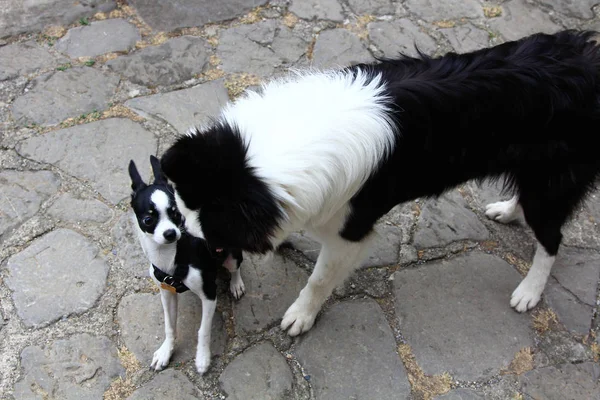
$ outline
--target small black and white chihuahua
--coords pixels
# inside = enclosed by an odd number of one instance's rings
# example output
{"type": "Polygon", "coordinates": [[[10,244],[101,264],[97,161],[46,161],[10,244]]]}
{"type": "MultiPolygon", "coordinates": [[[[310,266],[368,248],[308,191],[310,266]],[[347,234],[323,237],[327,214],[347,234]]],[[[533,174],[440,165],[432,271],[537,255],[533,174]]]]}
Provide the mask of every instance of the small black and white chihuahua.
{"type": "Polygon", "coordinates": [[[198,373],[203,374],[209,369],[211,358],[210,347],[212,322],[216,306],[216,281],[217,269],[221,264],[231,272],[230,290],[235,299],[239,299],[245,291],[239,268],[243,260],[242,251],[235,249],[212,248],[202,239],[196,238],[183,231],[183,219],[176,206],[173,189],[161,171],[159,160],[153,156],[149,156],[154,176],[154,184],[148,185],[142,179],[132,159],[129,165],[129,173],[132,185],[131,206],[134,212],[136,229],[141,246],[150,263],[149,274],[160,288],[165,322],[165,340],[159,349],[154,353],[151,368],[161,370],[167,366],[173,351],[176,334],[177,306],[178,299],[177,294],[190,290],[202,300],[202,319],[198,334],[198,344],[195,362],[198,373]]]}

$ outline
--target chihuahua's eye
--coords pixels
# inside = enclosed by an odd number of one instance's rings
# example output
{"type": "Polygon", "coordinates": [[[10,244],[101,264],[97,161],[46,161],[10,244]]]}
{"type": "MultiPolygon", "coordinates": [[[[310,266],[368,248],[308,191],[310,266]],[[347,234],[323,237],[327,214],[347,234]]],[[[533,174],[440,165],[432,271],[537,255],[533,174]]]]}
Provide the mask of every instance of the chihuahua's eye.
{"type": "Polygon", "coordinates": [[[142,221],[145,225],[149,226],[153,224],[154,220],[154,218],[150,216],[145,216],[142,221]]]}

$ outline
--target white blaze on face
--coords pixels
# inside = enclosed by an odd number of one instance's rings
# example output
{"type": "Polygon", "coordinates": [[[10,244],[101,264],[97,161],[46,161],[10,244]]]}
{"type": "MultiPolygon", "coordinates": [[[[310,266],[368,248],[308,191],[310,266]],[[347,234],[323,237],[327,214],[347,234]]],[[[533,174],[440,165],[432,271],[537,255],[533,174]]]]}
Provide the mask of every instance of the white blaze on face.
{"type": "Polygon", "coordinates": [[[154,241],[159,244],[166,244],[167,242],[164,236],[164,232],[171,229],[176,232],[176,239],[179,240],[181,236],[181,233],[179,229],[171,220],[168,215],[168,209],[170,205],[169,196],[161,190],[156,190],[151,195],[150,199],[158,212],[158,223],[155,228],[152,236],[154,241]]]}
{"type": "Polygon", "coordinates": [[[175,198],[177,206],[180,212],[185,218],[185,227],[188,233],[198,238],[205,239],[198,216],[198,212],[187,208],[184,202],[180,197],[176,190],[175,194],[175,198]]]}

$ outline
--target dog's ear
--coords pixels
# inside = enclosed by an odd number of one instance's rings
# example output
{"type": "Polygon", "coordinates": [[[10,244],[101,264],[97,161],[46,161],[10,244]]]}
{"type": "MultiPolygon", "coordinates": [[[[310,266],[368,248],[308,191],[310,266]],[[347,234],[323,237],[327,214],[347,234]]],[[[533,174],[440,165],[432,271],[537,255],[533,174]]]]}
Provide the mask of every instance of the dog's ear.
{"type": "Polygon", "coordinates": [[[163,172],[162,171],[159,159],[153,155],[150,156],[150,161],[152,168],[154,176],[154,183],[158,183],[167,184],[167,179],[163,172]]]}
{"type": "Polygon", "coordinates": [[[147,186],[143,181],[141,177],[133,160],[130,160],[129,167],[128,169],[131,180],[131,187],[134,193],[141,189],[147,186]]]}

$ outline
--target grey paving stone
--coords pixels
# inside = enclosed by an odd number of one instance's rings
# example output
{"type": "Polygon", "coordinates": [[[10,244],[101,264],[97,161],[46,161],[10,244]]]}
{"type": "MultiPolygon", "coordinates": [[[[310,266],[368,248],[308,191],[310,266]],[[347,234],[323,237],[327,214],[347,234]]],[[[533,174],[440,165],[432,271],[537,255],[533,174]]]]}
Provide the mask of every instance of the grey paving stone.
{"type": "Polygon", "coordinates": [[[297,15],[298,17],[309,20],[314,19],[321,19],[339,22],[343,21],[342,8],[340,4],[337,0],[293,0],[289,8],[289,11],[297,15]]]}
{"type": "Polygon", "coordinates": [[[417,55],[416,47],[426,54],[431,54],[436,51],[437,46],[433,39],[421,30],[418,26],[408,19],[404,18],[396,21],[389,21],[373,22],[368,25],[369,36],[372,42],[383,52],[386,57],[398,57],[401,52],[413,56],[417,55]]]}
{"type": "Polygon", "coordinates": [[[58,71],[40,76],[34,80],[33,88],[22,96],[18,97],[13,104],[12,111],[14,118],[22,125],[33,123],[41,125],[54,125],[68,118],[106,109],[111,98],[115,93],[119,80],[117,75],[86,67],[75,67],[62,71],[58,71]]]}
{"type": "Polygon", "coordinates": [[[588,247],[600,249],[600,205],[598,192],[594,192],[587,200],[583,206],[573,218],[566,224],[562,230],[563,235],[563,244],[568,245],[582,247],[588,247]]]}
{"type": "Polygon", "coordinates": [[[136,27],[123,19],[107,19],[109,20],[94,21],[89,25],[70,29],[65,36],[57,42],[55,48],[59,51],[68,55],[73,58],[89,56],[87,57],[93,57],[111,52],[127,51],[133,49],[137,41],[142,38],[136,27]]]}
{"type": "Polygon", "coordinates": [[[541,335],[536,345],[548,359],[550,364],[573,363],[578,363],[590,360],[593,356],[589,347],[585,346],[573,337],[569,332],[562,330],[550,330],[541,335]]]}
{"type": "MultiPolygon", "coordinates": [[[[133,212],[128,210],[125,214],[124,212],[111,231],[113,240],[116,245],[113,249],[113,253],[117,258],[123,269],[128,272],[131,276],[139,278],[148,276],[148,271],[149,263],[148,259],[144,254],[134,229],[133,220],[133,212]]],[[[139,170],[146,182],[149,182],[143,174],[144,169],[139,170]]]]}
{"type": "Polygon", "coordinates": [[[460,388],[451,391],[443,395],[435,397],[436,400],[481,400],[485,398],[482,395],[474,391],[466,389],[460,388]]]}
{"type": "Polygon", "coordinates": [[[466,24],[450,28],[444,29],[440,29],[440,31],[449,41],[458,54],[465,53],[481,49],[489,46],[489,33],[470,24],[466,24]]]}
{"type": "Polygon", "coordinates": [[[477,0],[408,0],[403,4],[412,12],[428,22],[446,20],[483,17],[482,7],[477,0]]]}
{"type": "Polygon", "coordinates": [[[99,253],[99,248],[77,232],[66,229],[59,229],[34,240],[30,246],[8,259],[9,276],[6,281],[12,292],[12,297],[19,316],[28,327],[41,326],[72,314],[84,312],[91,308],[104,291],[109,267],[99,253]]]}
{"type": "Polygon", "coordinates": [[[143,19],[147,23],[154,29],[160,31],[171,31],[177,28],[186,27],[201,26],[210,22],[218,22],[242,16],[249,12],[255,7],[267,3],[267,0],[222,0],[218,1],[210,0],[173,0],[166,2],[157,2],[153,0],[132,0],[130,3],[138,12],[143,19]]]}
{"type": "Polygon", "coordinates": [[[454,379],[471,380],[489,377],[509,365],[515,353],[524,347],[532,345],[529,315],[515,313],[509,306],[510,295],[521,280],[520,275],[504,261],[494,256],[474,252],[447,260],[429,263],[417,269],[406,269],[394,273],[394,286],[397,316],[401,322],[402,332],[411,346],[417,361],[426,374],[440,374],[447,371],[454,379]]]}
{"type": "Polygon", "coordinates": [[[271,260],[262,260],[251,257],[245,257],[241,272],[245,285],[247,295],[241,298],[233,309],[236,335],[261,330],[282,318],[284,313],[297,297],[300,291],[306,284],[308,275],[291,261],[275,254],[271,260]]]}
{"type": "Polygon", "coordinates": [[[331,30],[327,30],[320,33],[313,50],[313,63],[315,67],[322,68],[338,68],[365,62],[373,61],[373,58],[359,38],[351,32],[343,28],[339,28],[331,30]]]}
{"type": "Polygon", "coordinates": [[[535,399],[558,400],[570,399],[575,400],[580,400],[597,399],[600,392],[600,384],[597,382],[600,377],[600,364],[589,362],[581,364],[565,364],[543,368],[531,371],[525,374],[520,378],[523,385],[523,392],[535,399]]]}
{"type": "MultiPolygon", "coordinates": [[[[137,293],[123,297],[118,307],[117,316],[122,338],[127,347],[142,364],[149,365],[155,352],[164,341],[164,325],[163,310],[159,294],[137,293]]],[[[171,363],[193,360],[196,354],[198,330],[200,326],[202,312],[201,301],[196,295],[188,291],[179,295],[177,323],[177,337],[174,352],[171,359],[171,363]]],[[[216,311],[211,329],[211,351],[213,356],[222,354],[224,350],[227,336],[224,326],[224,322],[221,313],[216,311]]]]}
{"type": "Polygon", "coordinates": [[[99,12],[108,12],[116,7],[116,2],[113,0],[88,0],[81,2],[75,2],[71,0],[45,0],[43,1],[3,1],[1,5],[0,20],[0,38],[23,33],[41,31],[45,26],[54,25],[68,25],[85,16],[91,16],[99,12]]]}
{"type": "Polygon", "coordinates": [[[544,298],[548,304],[556,313],[560,322],[566,326],[570,331],[584,335],[589,333],[594,312],[594,308],[581,302],[571,293],[570,293],[552,279],[550,279],[544,291],[544,298]]]}
{"type": "Polygon", "coordinates": [[[395,10],[394,6],[390,0],[349,0],[348,4],[353,12],[359,15],[384,15],[393,14],[395,10]]]}
{"type": "Polygon", "coordinates": [[[4,239],[5,234],[34,215],[39,209],[42,203],[59,190],[60,179],[53,173],[48,171],[26,172],[5,170],[0,172],[0,192],[2,195],[0,198],[0,240],[4,239]]]}
{"type": "Polygon", "coordinates": [[[134,83],[148,86],[165,85],[170,85],[183,82],[194,77],[194,75],[202,73],[207,64],[209,55],[206,48],[206,43],[204,39],[190,36],[181,36],[167,41],[159,46],[150,46],[125,56],[121,56],[106,63],[109,68],[122,74],[134,83]]]}
{"type": "Polygon", "coordinates": [[[170,400],[174,399],[183,400],[195,400],[203,397],[201,396],[196,388],[182,372],[170,368],[160,372],[150,381],[135,391],[131,396],[127,397],[127,400],[170,400]]]}
{"type": "Polygon", "coordinates": [[[269,342],[263,342],[245,351],[234,359],[225,369],[219,379],[222,388],[227,394],[227,399],[234,400],[289,399],[291,394],[293,379],[292,373],[284,357],[269,342]]]}
{"type": "Polygon", "coordinates": [[[264,76],[271,75],[277,67],[293,63],[299,60],[306,51],[308,44],[300,38],[295,36],[289,28],[280,25],[274,20],[267,20],[251,25],[242,25],[224,30],[219,37],[219,45],[217,49],[217,55],[221,61],[222,70],[232,73],[249,73],[264,76]]]}
{"type": "Polygon", "coordinates": [[[69,193],[65,193],[58,198],[48,210],[50,215],[60,220],[68,222],[89,222],[102,223],[108,221],[112,215],[111,209],[103,203],[94,199],[81,199],[76,197],[69,193]]]}
{"type": "Polygon", "coordinates": [[[410,388],[404,367],[396,351],[396,343],[392,332],[382,311],[375,301],[370,299],[348,301],[334,305],[319,318],[311,331],[300,337],[296,350],[297,356],[306,374],[310,376],[310,381],[317,399],[337,398],[342,399],[354,398],[403,399],[409,397],[410,388]]]}
{"type": "Polygon", "coordinates": [[[551,33],[558,31],[561,27],[553,22],[546,12],[525,2],[525,0],[511,0],[506,2],[502,3],[503,12],[501,16],[490,20],[489,24],[492,30],[500,33],[506,40],[516,40],[529,35],[540,32],[551,33]]]}
{"type": "Polygon", "coordinates": [[[20,143],[17,148],[18,153],[23,156],[38,161],[56,165],[70,174],[80,179],[87,181],[104,197],[115,204],[129,196],[131,192],[127,166],[131,158],[140,167],[148,164],[149,155],[156,153],[157,139],[140,125],[128,119],[120,118],[111,118],[69,128],[50,132],[40,136],[35,136],[20,143]]]}
{"type": "Polygon", "coordinates": [[[49,52],[44,48],[33,41],[29,42],[17,43],[0,47],[0,81],[14,78],[18,76],[30,74],[40,69],[50,68],[66,61],[65,58],[55,56],[49,52]]]}
{"type": "Polygon", "coordinates": [[[83,334],[77,334],[65,339],[60,339],[44,346],[28,346],[21,353],[21,366],[23,370],[23,378],[16,383],[14,390],[14,399],[61,399],[65,400],[102,399],[104,392],[117,377],[125,378],[125,372],[118,359],[116,346],[106,337],[83,334]]]}
{"type": "Polygon", "coordinates": [[[125,105],[140,115],[146,118],[152,118],[166,122],[173,126],[178,133],[185,133],[190,127],[202,125],[208,117],[213,117],[217,116],[222,107],[229,101],[228,94],[223,80],[219,79],[189,88],[171,92],[136,98],[126,101],[125,105]]]}
{"type": "Polygon", "coordinates": [[[570,248],[563,246],[559,251],[555,264],[552,269],[552,276],[556,278],[560,284],[577,297],[582,302],[591,306],[595,306],[598,281],[600,274],[600,255],[594,251],[582,249],[570,248]]]}
{"type": "Polygon", "coordinates": [[[541,4],[547,5],[551,7],[555,10],[561,13],[572,17],[586,19],[590,19],[594,17],[594,14],[591,7],[599,3],[595,0],[542,0],[541,4]]]}
{"type": "MultiPolygon", "coordinates": [[[[392,265],[398,264],[399,260],[400,245],[403,243],[403,233],[401,228],[393,225],[382,224],[378,224],[375,228],[377,236],[372,245],[368,256],[365,261],[361,264],[361,268],[392,265]]],[[[308,258],[312,261],[316,262],[322,245],[302,232],[296,232],[289,236],[288,241],[295,249],[300,251],[308,258]]]]}
{"type": "Polygon", "coordinates": [[[413,243],[416,248],[441,247],[449,244],[455,241],[468,239],[473,240],[486,240],[489,236],[489,232],[475,214],[467,208],[466,202],[456,190],[443,196],[436,200],[433,199],[426,202],[421,212],[415,233],[413,243]]]}

